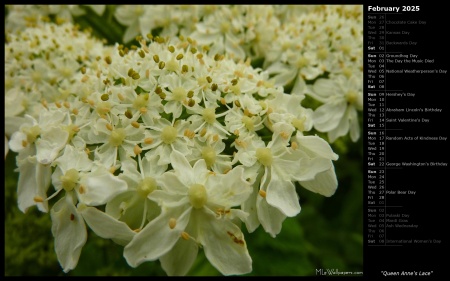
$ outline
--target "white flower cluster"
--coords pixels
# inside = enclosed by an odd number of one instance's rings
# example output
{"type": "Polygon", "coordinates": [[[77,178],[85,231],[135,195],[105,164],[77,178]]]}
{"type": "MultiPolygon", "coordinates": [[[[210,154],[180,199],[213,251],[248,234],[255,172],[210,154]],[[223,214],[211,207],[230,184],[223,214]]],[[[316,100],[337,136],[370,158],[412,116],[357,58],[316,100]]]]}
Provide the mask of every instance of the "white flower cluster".
{"type": "Polygon", "coordinates": [[[124,246],[124,258],[133,268],[144,262],[158,260],[168,275],[187,275],[201,247],[212,265],[226,276],[252,272],[252,262],[240,224],[251,233],[260,226],[273,237],[280,233],[284,219],[299,214],[300,206],[295,184],[325,196],[332,196],[338,186],[333,161],[339,159],[326,140],[310,133],[313,128],[328,133],[331,141],[351,130],[352,140],[359,138],[356,110],[362,109],[359,65],[362,40],[360,23],[348,24],[359,10],[335,9],[331,7],[293,10],[275,6],[176,6],[171,14],[163,12],[170,6],[119,6],[115,15],[122,24],[130,26],[125,35],[131,38],[137,30],[144,32],[163,27],[161,36],[137,36],[140,47],[127,48],[120,44],[106,46],[70,24],[40,23],[16,32],[7,32],[5,47],[5,134],[10,137],[9,149],[17,153],[19,210],[25,212],[34,205],[42,212],[50,212],[57,257],[65,273],[75,268],[87,238],[87,226],[99,236],[124,246]],[[267,70],[252,67],[249,52],[266,57],[267,70]],[[324,103],[315,111],[301,105],[306,93],[324,103]],[[285,94],[285,87],[293,79],[297,80],[292,94],[285,94]],[[313,85],[304,81],[318,78],[313,85]],[[252,49],[240,48],[252,45],[252,49]]]}
{"type": "Polygon", "coordinates": [[[160,34],[173,36],[179,34],[193,38],[200,45],[208,47],[208,54],[214,55],[226,53],[235,61],[247,58],[255,59],[264,58],[264,68],[273,79],[276,86],[292,86],[291,94],[308,95],[322,104],[314,114],[314,129],[327,133],[330,143],[349,133],[352,141],[356,142],[360,136],[358,114],[363,108],[362,76],[363,60],[362,5],[356,5],[237,5],[233,6],[181,5],[172,7],[153,5],[133,6],[123,5],[116,10],[115,17],[128,28],[123,40],[126,42],[139,34],[143,36],[157,28],[162,29],[160,34]]]}

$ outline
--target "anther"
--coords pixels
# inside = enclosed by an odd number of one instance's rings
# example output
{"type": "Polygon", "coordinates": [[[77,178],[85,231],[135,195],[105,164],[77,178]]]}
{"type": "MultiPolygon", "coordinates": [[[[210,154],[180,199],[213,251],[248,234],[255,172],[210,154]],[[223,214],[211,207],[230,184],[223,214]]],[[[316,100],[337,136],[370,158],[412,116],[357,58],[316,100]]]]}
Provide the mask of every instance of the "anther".
{"type": "Polygon", "coordinates": [[[140,125],[137,121],[133,121],[132,123],[131,121],[131,125],[135,128],[139,128],[140,126],[140,125]]]}
{"type": "Polygon", "coordinates": [[[169,225],[170,229],[174,229],[176,225],[176,220],[175,218],[171,218],[169,221],[169,225]]]}
{"type": "Polygon", "coordinates": [[[142,151],[142,149],[137,145],[136,144],[133,150],[135,155],[139,155],[142,151]]]}
{"type": "Polygon", "coordinates": [[[187,239],[188,241],[190,237],[188,233],[186,232],[182,232],[181,235],[182,238],[187,241],[187,239]]]}
{"type": "Polygon", "coordinates": [[[43,198],[39,196],[35,196],[33,199],[36,203],[40,203],[44,202],[44,199],[43,198]]]}
{"type": "Polygon", "coordinates": [[[125,113],[125,116],[129,119],[131,119],[133,116],[132,112],[128,109],[125,113]]]}
{"type": "Polygon", "coordinates": [[[259,195],[264,198],[266,198],[266,192],[263,190],[259,190],[259,195]]]}
{"type": "Polygon", "coordinates": [[[203,137],[204,137],[207,132],[206,128],[203,128],[200,133],[200,136],[203,137]]]}
{"type": "Polygon", "coordinates": [[[291,144],[291,148],[294,150],[296,150],[298,148],[298,144],[296,142],[292,142],[291,144]]]}
{"type": "Polygon", "coordinates": [[[289,136],[289,134],[288,133],[283,131],[283,132],[280,133],[280,135],[283,139],[287,139],[289,136]]]}

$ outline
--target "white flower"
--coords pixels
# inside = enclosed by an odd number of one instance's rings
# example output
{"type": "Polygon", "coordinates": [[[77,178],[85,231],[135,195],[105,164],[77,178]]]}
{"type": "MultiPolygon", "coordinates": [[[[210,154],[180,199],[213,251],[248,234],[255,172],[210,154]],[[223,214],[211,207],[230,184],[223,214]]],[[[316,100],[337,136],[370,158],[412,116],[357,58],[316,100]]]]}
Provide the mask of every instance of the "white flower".
{"type": "Polygon", "coordinates": [[[336,161],[338,159],[338,155],[333,152],[329,144],[323,139],[317,136],[303,136],[301,133],[297,132],[296,136],[293,138],[291,146],[294,150],[293,157],[302,157],[311,159],[308,166],[315,166],[317,172],[314,177],[311,173],[309,177],[298,180],[300,185],[313,192],[329,197],[333,195],[337,188],[337,179],[332,161],[336,161]]]}
{"type": "Polygon", "coordinates": [[[195,150],[194,148],[192,154],[186,156],[188,160],[195,162],[199,159],[204,159],[208,169],[210,169],[214,172],[219,173],[226,173],[232,169],[231,156],[223,154],[223,153],[226,148],[226,144],[222,140],[218,138],[210,137],[205,142],[195,139],[194,144],[195,150]]]}
{"type": "MultiPolygon", "coordinates": [[[[68,272],[76,267],[81,251],[87,239],[86,227],[83,218],[76,208],[77,201],[85,205],[92,206],[96,206],[103,205],[116,195],[121,192],[125,191],[127,187],[126,182],[116,177],[103,167],[96,167],[91,172],[92,162],[88,157],[84,151],[77,150],[71,146],[67,146],[62,156],[55,160],[54,164],[58,166],[52,176],[52,181],[57,191],[49,199],[53,197],[61,191],[65,189],[65,195],[53,207],[51,211],[52,223],[52,233],[55,238],[55,248],[59,262],[63,268],[64,272],[68,272]]],[[[126,236],[127,230],[123,226],[119,226],[121,230],[111,234],[111,231],[101,229],[103,227],[121,223],[118,222],[114,223],[114,218],[108,218],[106,214],[102,216],[103,224],[98,224],[93,227],[93,230],[101,234],[100,236],[107,238],[116,238],[120,241],[126,236]],[[125,234],[120,234],[125,230],[125,234]]],[[[90,214],[89,218],[91,222],[96,218],[95,214],[90,214]]]]}
{"type": "Polygon", "coordinates": [[[345,135],[350,131],[350,137],[354,143],[360,138],[360,132],[358,116],[358,112],[363,109],[362,83],[354,76],[348,79],[342,75],[333,80],[327,79],[318,79],[313,86],[311,91],[308,94],[324,103],[314,111],[313,117],[314,123],[314,127],[319,131],[328,133],[329,142],[333,142],[338,138],[345,135]]]}
{"type": "Polygon", "coordinates": [[[186,136],[185,132],[188,130],[190,123],[183,120],[179,120],[171,123],[166,119],[162,118],[157,120],[153,126],[147,126],[150,130],[145,130],[145,138],[142,145],[143,150],[151,149],[146,152],[146,157],[151,157],[154,155],[159,155],[160,157],[157,163],[159,165],[166,165],[170,163],[170,156],[173,151],[178,151],[185,155],[191,154],[191,148],[193,145],[192,141],[186,136]]]}
{"type": "Polygon", "coordinates": [[[44,199],[48,198],[46,194],[51,182],[51,169],[50,165],[44,165],[36,161],[36,151],[34,147],[28,147],[19,152],[16,160],[17,162],[19,174],[17,189],[18,206],[21,211],[25,213],[29,207],[36,205],[41,212],[48,212],[48,202],[44,199]]]}
{"type": "Polygon", "coordinates": [[[127,160],[122,163],[121,168],[123,173],[118,176],[128,183],[128,189],[116,196],[106,204],[105,212],[116,219],[125,222],[131,229],[139,231],[143,228],[146,223],[154,218],[160,213],[160,209],[155,202],[148,199],[148,195],[157,189],[159,178],[167,170],[167,165],[156,165],[158,156],[154,156],[150,158],[141,159],[140,155],[138,155],[139,167],[138,171],[135,160],[127,160]]]}
{"type": "Polygon", "coordinates": [[[294,128],[302,132],[311,130],[313,126],[313,118],[312,120],[313,111],[309,108],[304,108],[301,103],[305,96],[296,95],[292,95],[280,93],[275,93],[273,99],[268,99],[267,103],[272,112],[268,115],[270,120],[266,120],[266,124],[270,129],[275,123],[283,122],[290,125],[294,128]]]}
{"type": "Polygon", "coordinates": [[[260,130],[264,128],[263,124],[265,119],[263,119],[257,114],[255,115],[251,114],[249,110],[241,110],[243,109],[238,107],[234,107],[229,110],[227,115],[225,117],[225,123],[229,132],[232,132],[241,136],[245,136],[250,134],[252,135],[256,135],[256,131],[260,130]]]}
{"type": "Polygon", "coordinates": [[[86,222],[94,232],[99,236],[106,239],[111,239],[115,242],[121,245],[125,245],[130,242],[135,233],[124,223],[116,220],[104,213],[93,207],[88,207],[83,204],[79,204],[77,209],[75,205],[76,201],[74,197],[73,193],[67,192],[65,196],[55,203],[51,211],[52,227],[51,231],[55,239],[55,250],[59,262],[66,273],[74,269],[77,265],[81,252],[82,248],[85,244],[87,240],[87,235],[86,222]]]}
{"type": "Polygon", "coordinates": [[[144,136],[144,128],[141,126],[134,127],[125,116],[116,126],[114,123],[101,118],[96,121],[95,124],[89,127],[85,127],[85,131],[89,128],[87,144],[101,144],[95,151],[95,156],[101,164],[107,167],[112,167],[116,165],[118,156],[122,161],[130,157],[135,156],[134,151],[135,146],[143,140],[144,136]]]}
{"type": "Polygon", "coordinates": [[[197,41],[199,45],[211,45],[210,52],[212,55],[225,53],[230,56],[230,58],[237,60],[245,58],[245,52],[240,44],[240,40],[243,35],[243,31],[244,27],[242,14],[238,7],[219,6],[217,11],[207,16],[205,16],[202,22],[197,23],[196,30],[191,35],[192,38],[197,41]]]}
{"type": "Polygon", "coordinates": [[[190,78],[183,77],[173,73],[160,77],[159,82],[163,88],[168,88],[168,91],[164,90],[163,91],[166,95],[165,99],[167,102],[164,106],[164,111],[167,113],[172,113],[174,118],[178,118],[181,114],[184,107],[186,107],[188,100],[193,100],[197,105],[200,101],[197,94],[198,90],[197,81],[190,78]]]}
{"type": "Polygon", "coordinates": [[[220,107],[213,105],[208,107],[197,106],[192,108],[191,111],[197,114],[192,114],[188,119],[191,123],[190,127],[194,133],[199,133],[198,138],[202,141],[206,140],[207,138],[216,136],[222,139],[226,138],[230,134],[221,123],[216,119],[226,115],[229,111],[226,111],[216,114],[216,109],[220,107]]]}
{"type": "Polygon", "coordinates": [[[215,175],[207,171],[205,160],[198,160],[192,168],[186,159],[181,153],[174,151],[171,155],[171,161],[174,171],[165,173],[162,178],[161,183],[163,190],[157,190],[150,194],[149,198],[161,205],[162,211],[161,215],[144,227],[125,248],[124,255],[128,263],[134,267],[146,261],[160,259],[163,267],[169,275],[185,275],[192,265],[197,255],[198,245],[202,246],[209,261],[224,275],[243,274],[250,272],[252,268],[251,261],[242,232],[230,219],[244,216],[240,210],[230,208],[240,205],[249,195],[252,190],[243,178],[243,168],[236,168],[225,175],[215,175]]]}

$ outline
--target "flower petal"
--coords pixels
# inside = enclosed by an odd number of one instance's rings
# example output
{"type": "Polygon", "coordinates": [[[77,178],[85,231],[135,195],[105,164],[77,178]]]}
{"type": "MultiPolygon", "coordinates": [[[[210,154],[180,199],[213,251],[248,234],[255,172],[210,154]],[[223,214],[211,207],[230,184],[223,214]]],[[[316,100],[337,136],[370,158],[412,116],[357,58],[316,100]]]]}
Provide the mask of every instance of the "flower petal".
{"type": "Polygon", "coordinates": [[[46,130],[36,142],[37,151],[36,156],[39,163],[46,164],[50,164],[58,155],[60,151],[66,144],[68,139],[69,133],[65,130],[61,128],[57,127],[53,127],[47,130],[46,130]]]}
{"type": "Polygon", "coordinates": [[[52,221],[52,233],[55,238],[55,250],[59,262],[66,273],[76,267],[81,253],[82,248],[85,244],[87,240],[87,233],[85,224],[83,218],[77,211],[73,203],[73,200],[70,193],[66,193],[66,196],[55,203],[50,213],[52,221]]]}
{"type": "Polygon", "coordinates": [[[217,269],[224,275],[230,275],[245,274],[252,271],[252,260],[248,252],[245,240],[240,228],[228,220],[217,219],[215,215],[197,210],[196,214],[199,221],[199,236],[198,238],[203,247],[206,256],[213,266],[217,269]]]}
{"type": "Polygon", "coordinates": [[[193,174],[193,169],[183,154],[175,150],[170,154],[171,164],[177,175],[183,176],[183,181],[187,187],[188,186],[189,186],[195,183],[196,183],[196,179],[193,177],[194,173],[193,174]]]}
{"type": "Polygon", "coordinates": [[[245,181],[244,176],[244,170],[242,166],[238,166],[240,167],[236,167],[225,175],[212,175],[208,177],[207,185],[208,189],[208,201],[210,201],[221,206],[227,207],[231,207],[241,205],[248,197],[252,191],[251,186],[245,181]]]}
{"type": "Polygon", "coordinates": [[[272,206],[277,208],[285,215],[289,217],[296,216],[301,210],[298,196],[296,192],[295,187],[291,181],[273,177],[267,187],[266,196],[267,203],[272,206]]]}
{"type": "Polygon", "coordinates": [[[163,208],[161,215],[144,227],[139,233],[135,235],[131,242],[124,248],[124,256],[130,266],[135,267],[146,261],[150,261],[155,260],[164,255],[173,248],[175,244],[179,239],[181,234],[187,226],[192,208],[186,204],[182,207],[170,208],[163,208]],[[176,225],[172,229],[169,225],[169,222],[173,217],[176,221],[176,225]]]}
{"type": "Polygon", "coordinates": [[[334,153],[331,147],[328,142],[321,138],[317,136],[301,136],[300,134],[296,134],[296,140],[300,150],[301,149],[311,156],[316,155],[327,159],[334,160],[338,160],[338,154],[334,153]]]}
{"type": "Polygon", "coordinates": [[[169,172],[164,173],[161,177],[159,182],[158,182],[163,189],[172,193],[180,194],[184,195],[188,193],[189,186],[185,185],[187,184],[185,180],[181,180],[180,177],[170,170],[169,172]]]}
{"type": "Polygon", "coordinates": [[[182,276],[186,275],[191,268],[196,259],[198,252],[198,246],[195,241],[191,239],[187,240],[182,239],[178,239],[178,240],[172,249],[167,253],[160,258],[161,265],[164,270],[168,276],[182,276]]]}
{"type": "Polygon", "coordinates": [[[44,212],[48,212],[48,202],[36,203],[33,199],[38,196],[45,200],[47,197],[46,193],[50,185],[51,179],[51,167],[47,165],[43,165],[34,161],[30,162],[29,158],[24,159],[26,160],[21,160],[18,168],[19,170],[18,188],[17,190],[18,196],[18,206],[21,211],[25,213],[29,207],[36,205],[40,211],[44,212]]]}
{"type": "Polygon", "coordinates": [[[298,181],[303,181],[310,180],[314,178],[316,174],[322,172],[326,170],[332,165],[332,161],[328,159],[317,157],[315,158],[305,158],[301,159],[300,167],[299,172],[295,175],[294,179],[298,181]]]}
{"type": "Polygon", "coordinates": [[[331,168],[323,172],[317,174],[313,180],[307,181],[303,181],[299,182],[303,187],[311,191],[328,197],[332,196],[335,192],[337,188],[338,184],[335,172],[334,165],[331,168]]]}
{"type": "MultiPolygon", "coordinates": [[[[258,192],[256,188],[253,188],[253,192],[252,192],[247,200],[241,205],[241,209],[247,213],[249,214],[243,221],[245,224],[248,232],[251,233],[256,230],[259,226],[260,225],[260,221],[258,220],[258,216],[256,204],[257,200],[258,192]]],[[[259,180],[256,184],[256,186],[259,186],[259,180]]]]}
{"type": "Polygon", "coordinates": [[[136,233],[131,230],[125,223],[117,220],[103,212],[94,207],[88,207],[85,205],[81,204],[78,208],[85,221],[94,232],[99,236],[106,239],[111,239],[115,242],[123,246],[129,243],[136,233]]]}
{"type": "Polygon", "coordinates": [[[319,97],[326,98],[330,97],[336,94],[340,94],[341,93],[336,93],[336,89],[338,88],[335,82],[329,79],[319,78],[314,84],[312,88],[312,89],[314,93],[313,95],[318,95],[319,97]]]}
{"type": "Polygon", "coordinates": [[[345,100],[342,100],[336,103],[332,102],[323,104],[315,110],[313,114],[314,126],[318,131],[323,132],[327,132],[337,128],[343,118],[347,105],[345,100]]]}
{"type": "Polygon", "coordinates": [[[280,210],[268,204],[265,198],[262,197],[257,195],[256,204],[258,214],[258,218],[264,230],[268,233],[274,238],[281,232],[282,224],[286,217],[280,210]]]}
{"type": "Polygon", "coordinates": [[[86,177],[81,181],[85,188],[85,193],[79,194],[79,198],[81,202],[85,204],[90,206],[94,206],[103,205],[116,195],[126,190],[127,190],[127,183],[124,181],[113,175],[109,171],[101,169],[103,170],[97,170],[97,171],[86,177]]]}

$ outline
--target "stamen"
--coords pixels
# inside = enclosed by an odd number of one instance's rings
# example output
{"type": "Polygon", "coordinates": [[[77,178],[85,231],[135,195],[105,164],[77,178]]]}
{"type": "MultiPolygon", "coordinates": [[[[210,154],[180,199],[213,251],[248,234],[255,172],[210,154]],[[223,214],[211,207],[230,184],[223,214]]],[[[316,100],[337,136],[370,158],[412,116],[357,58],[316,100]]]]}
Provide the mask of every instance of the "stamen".
{"type": "Polygon", "coordinates": [[[175,218],[171,218],[169,221],[169,225],[170,229],[174,229],[176,225],[176,220],[175,218]]]}
{"type": "Polygon", "coordinates": [[[193,139],[195,136],[195,132],[192,131],[188,129],[187,128],[184,132],[184,136],[189,137],[187,138],[193,139]]]}
{"type": "Polygon", "coordinates": [[[291,144],[291,148],[294,150],[296,150],[298,148],[298,144],[297,143],[293,141],[291,144]]]}
{"type": "Polygon", "coordinates": [[[266,192],[263,190],[259,190],[259,195],[264,198],[266,198],[266,192]]]}
{"type": "Polygon", "coordinates": [[[201,130],[200,135],[202,137],[204,137],[206,135],[207,131],[205,127],[201,130]]]}
{"type": "Polygon", "coordinates": [[[142,151],[142,149],[137,145],[135,145],[134,150],[133,150],[135,154],[135,155],[139,155],[142,151]]]}
{"type": "Polygon", "coordinates": [[[40,203],[44,202],[44,199],[43,198],[39,196],[35,196],[33,199],[36,203],[40,203]]]}
{"type": "Polygon", "coordinates": [[[187,241],[189,240],[190,236],[187,232],[182,232],[181,235],[182,238],[187,241]]]}
{"type": "Polygon", "coordinates": [[[135,128],[139,128],[140,126],[140,124],[136,121],[134,121],[130,124],[135,128]]]}
{"type": "Polygon", "coordinates": [[[283,132],[280,133],[280,136],[284,139],[288,139],[289,135],[288,133],[283,131],[283,132]]]}

